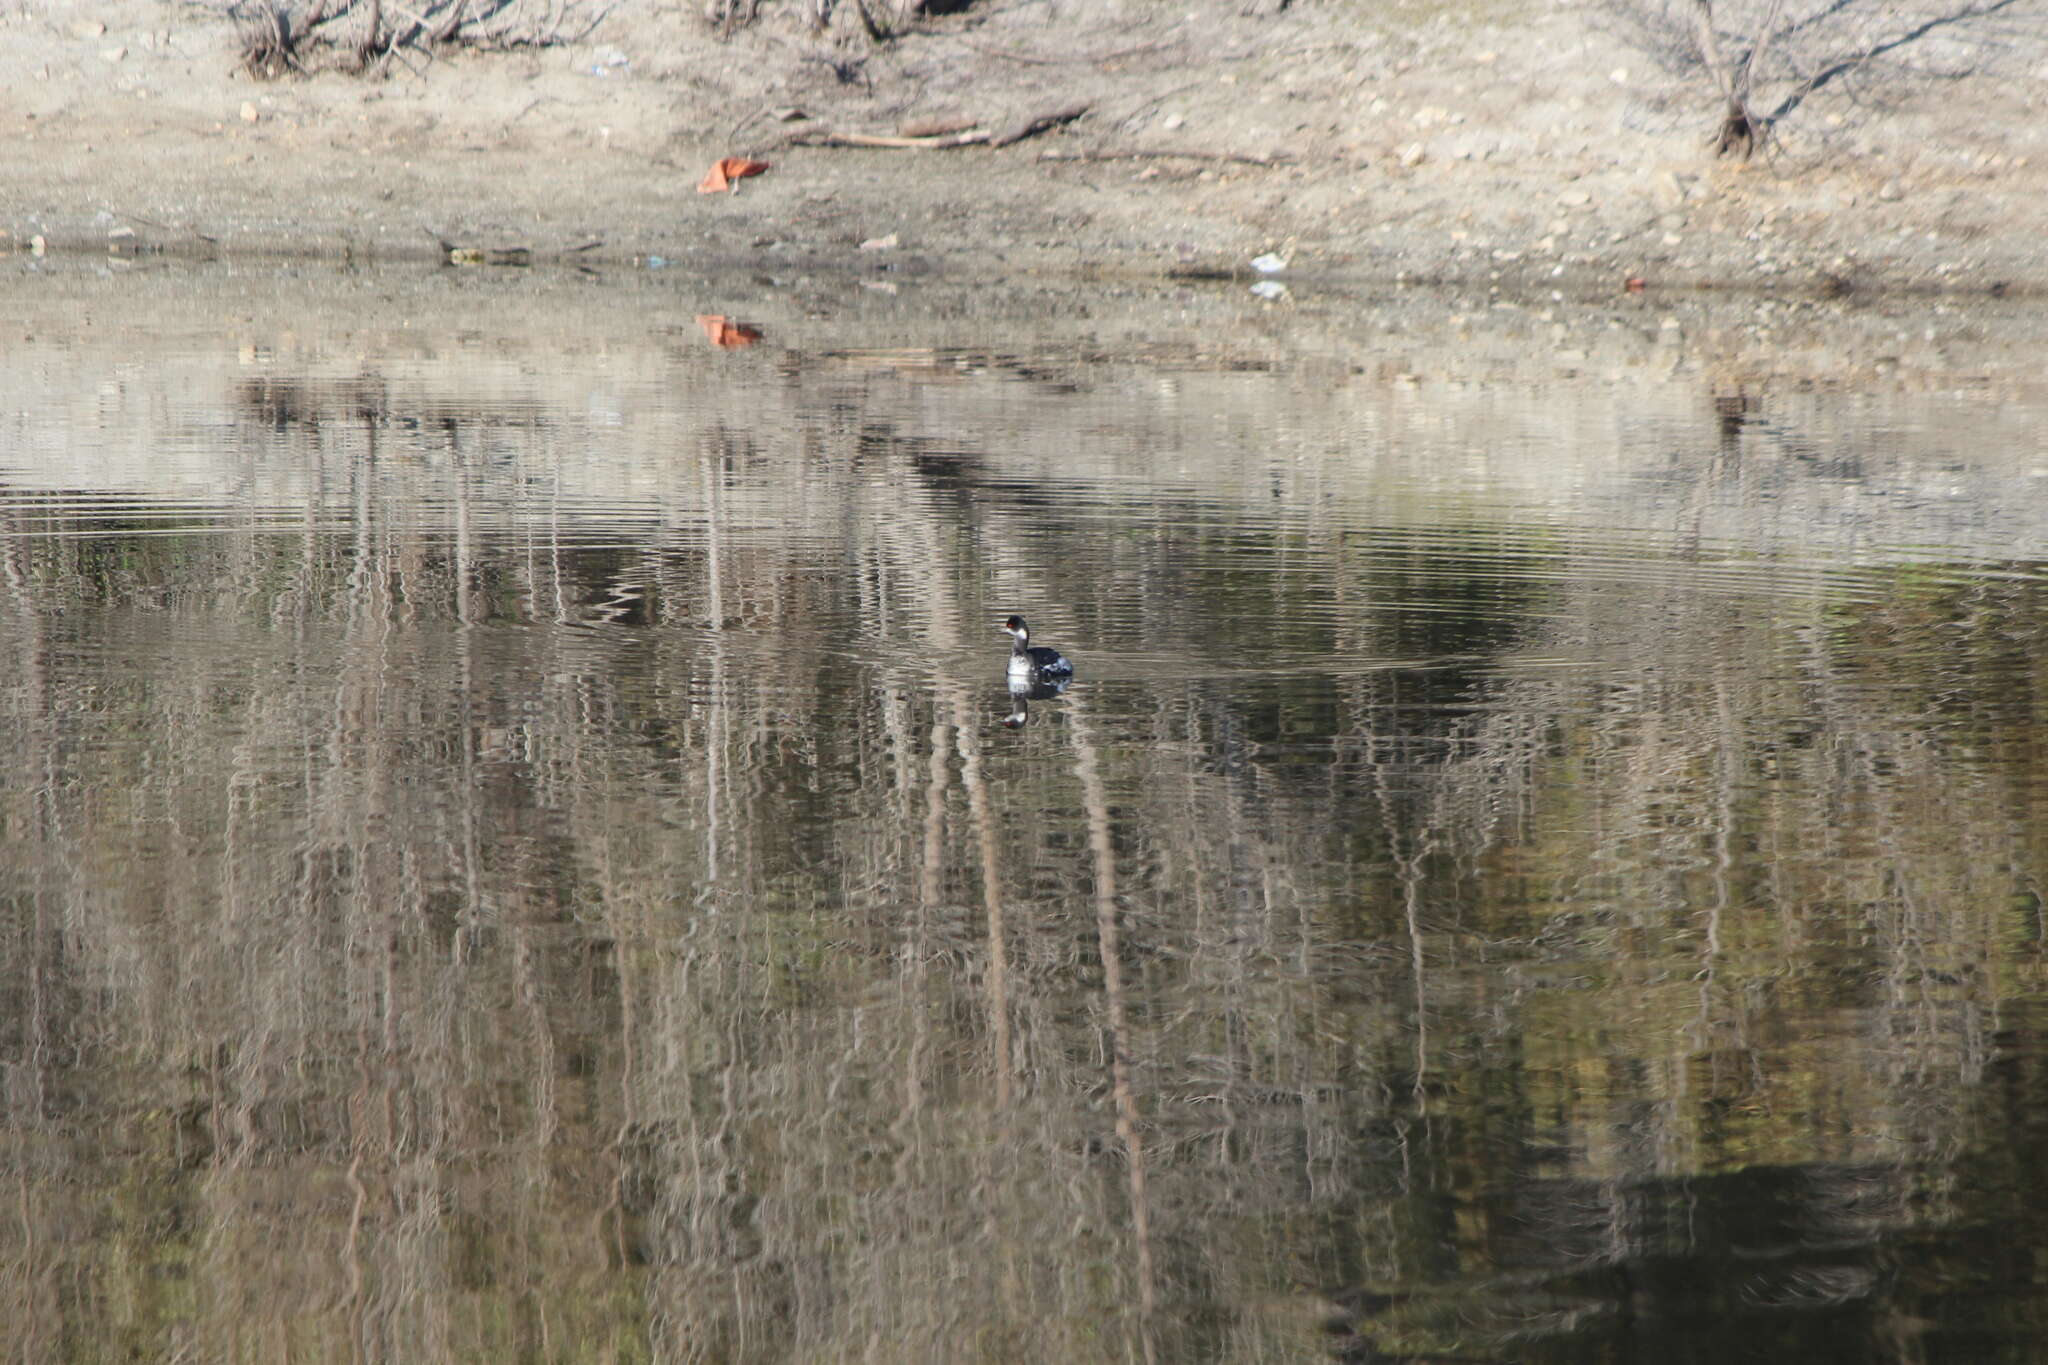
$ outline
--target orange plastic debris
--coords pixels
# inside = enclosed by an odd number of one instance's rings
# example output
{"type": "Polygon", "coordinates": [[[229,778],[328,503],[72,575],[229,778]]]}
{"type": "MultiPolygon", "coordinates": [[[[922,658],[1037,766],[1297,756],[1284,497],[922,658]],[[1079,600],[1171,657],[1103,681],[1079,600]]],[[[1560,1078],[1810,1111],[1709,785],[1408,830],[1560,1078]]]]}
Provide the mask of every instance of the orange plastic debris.
{"type": "Polygon", "coordinates": [[[711,344],[722,349],[738,349],[752,346],[763,338],[763,333],[757,328],[737,322],[722,315],[697,315],[696,322],[702,328],[711,344]]]}
{"type": "Polygon", "coordinates": [[[735,181],[748,177],[759,175],[772,168],[769,163],[736,157],[726,157],[714,164],[697,187],[698,193],[717,193],[731,190],[735,181]]]}

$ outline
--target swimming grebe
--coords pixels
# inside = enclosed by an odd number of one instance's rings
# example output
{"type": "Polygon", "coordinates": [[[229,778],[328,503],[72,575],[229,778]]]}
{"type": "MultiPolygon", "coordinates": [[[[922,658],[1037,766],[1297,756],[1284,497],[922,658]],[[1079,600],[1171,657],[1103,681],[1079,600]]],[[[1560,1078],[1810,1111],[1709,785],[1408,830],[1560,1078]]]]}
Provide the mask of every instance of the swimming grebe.
{"type": "Polygon", "coordinates": [[[1073,670],[1071,663],[1053,648],[1029,646],[1029,629],[1023,618],[1013,615],[1000,627],[1013,636],[1013,647],[1009,665],[1011,675],[1034,674],[1048,678],[1071,677],[1073,670]]]}

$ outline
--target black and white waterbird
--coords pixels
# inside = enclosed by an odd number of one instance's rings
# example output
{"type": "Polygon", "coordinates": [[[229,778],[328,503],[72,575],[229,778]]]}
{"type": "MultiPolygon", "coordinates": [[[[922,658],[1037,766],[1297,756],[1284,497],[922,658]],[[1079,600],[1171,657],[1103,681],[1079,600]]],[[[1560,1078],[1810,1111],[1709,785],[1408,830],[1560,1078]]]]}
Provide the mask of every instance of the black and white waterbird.
{"type": "Polygon", "coordinates": [[[1072,677],[1073,665],[1056,650],[1049,647],[1029,645],[1029,627],[1021,616],[1011,615],[1001,628],[1013,637],[1013,645],[1008,669],[1012,676],[1035,676],[1048,679],[1072,677]]]}

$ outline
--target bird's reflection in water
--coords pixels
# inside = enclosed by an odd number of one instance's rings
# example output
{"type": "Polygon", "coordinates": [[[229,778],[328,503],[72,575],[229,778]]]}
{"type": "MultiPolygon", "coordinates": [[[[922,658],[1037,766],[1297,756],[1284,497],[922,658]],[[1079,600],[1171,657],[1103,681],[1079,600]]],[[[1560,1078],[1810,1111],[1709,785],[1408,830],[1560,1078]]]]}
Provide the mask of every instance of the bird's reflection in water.
{"type": "Polygon", "coordinates": [[[1029,721],[1029,702],[1049,700],[1060,696],[1071,682],[1071,674],[1050,676],[1033,669],[1030,673],[1012,673],[1008,680],[1008,692],[1012,709],[1002,722],[1005,727],[1013,729],[1021,728],[1029,721]]]}
{"type": "Polygon", "coordinates": [[[1056,649],[1043,646],[1031,646],[1028,625],[1021,616],[1011,615],[999,628],[1012,637],[1012,650],[1006,670],[1007,685],[1013,708],[1003,721],[1006,728],[1019,729],[1029,720],[1029,701],[1056,698],[1072,680],[1073,664],[1056,649]]]}

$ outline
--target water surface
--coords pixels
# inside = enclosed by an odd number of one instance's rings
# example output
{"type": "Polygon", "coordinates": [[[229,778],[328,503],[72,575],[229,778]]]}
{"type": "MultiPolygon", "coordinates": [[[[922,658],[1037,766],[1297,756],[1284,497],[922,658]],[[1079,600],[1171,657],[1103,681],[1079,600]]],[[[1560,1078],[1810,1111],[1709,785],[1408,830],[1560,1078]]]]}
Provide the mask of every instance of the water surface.
{"type": "Polygon", "coordinates": [[[1480,305],[1420,296],[1268,309],[1230,290],[1098,299],[1097,312],[845,285],[338,275],[206,267],[160,281],[12,279],[26,322],[0,381],[0,819],[0,1028],[7,1344],[18,1359],[2008,1361],[2038,1360],[2048,1059],[2043,929],[2048,400],[1937,308],[1892,322],[1822,314],[1792,330],[1745,302],[1480,305]],[[1076,662],[1077,681],[1011,728],[1001,619],[1015,610],[1076,662]],[[759,339],[720,348],[696,313],[743,318],[759,339]]]}

